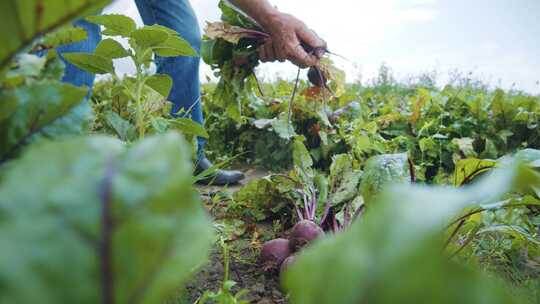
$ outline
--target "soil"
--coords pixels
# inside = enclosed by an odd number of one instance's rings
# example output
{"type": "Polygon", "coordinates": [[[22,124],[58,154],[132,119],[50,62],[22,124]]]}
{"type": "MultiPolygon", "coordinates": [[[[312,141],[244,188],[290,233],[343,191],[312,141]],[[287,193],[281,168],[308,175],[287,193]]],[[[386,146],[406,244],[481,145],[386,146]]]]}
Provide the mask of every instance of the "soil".
{"type": "MultiPolygon", "coordinates": [[[[233,288],[233,294],[242,290],[246,290],[249,292],[240,299],[250,302],[251,303],[267,304],[274,303],[286,303],[285,296],[280,290],[279,281],[277,273],[264,271],[257,262],[258,250],[254,250],[249,248],[243,248],[245,240],[237,240],[228,244],[237,252],[231,252],[230,271],[230,275],[229,280],[234,280],[236,284],[233,288]]],[[[224,268],[221,248],[215,248],[211,255],[209,263],[196,274],[194,279],[186,285],[187,296],[188,303],[193,303],[206,291],[212,291],[217,292],[223,284],[224,268]]]]}
{"type": "MultiPolygon", "coordinates": [[[[226,241],[229,248],[230,264],[229,262],[230,273],[228,279],[237,282],[233,289],[233,294],[242,290],[248,291],[241,299],[250,303],[266,304],[277,303],[287,303],[286,297],[280,289],[278,271],[265,271],[257,261],[262,243],[269,238],[274,238],[272,223],[257,223],[250,226],[239,234],[226,241]]],[[[218,292],[222,286],[224,278],[224,265],[222,248],[216,243],[210,255],[208,263],[202,267],[186,285],[180,303],[195,303],[205,291],[218,292]]],[[[197,186],[203,199],[208,199],[217,193],[225,191],[233,193],[237,191],[250,180],[266,176],[268,172],[256,169],[242,168],[246,175],[246,179],[239,185],[222,188],[213,186],[197,186]]],[[[219,213],[219,209],[215,209],[211,212],[214,217],[223,219],[223,215],[219,213]]]]}

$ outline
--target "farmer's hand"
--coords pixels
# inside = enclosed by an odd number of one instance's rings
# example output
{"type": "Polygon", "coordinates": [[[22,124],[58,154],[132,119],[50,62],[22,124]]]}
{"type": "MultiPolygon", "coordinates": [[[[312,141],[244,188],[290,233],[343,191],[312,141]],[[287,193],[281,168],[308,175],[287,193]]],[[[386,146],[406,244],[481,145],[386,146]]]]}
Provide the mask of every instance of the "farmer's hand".
{"type": "Polygon", "coordinates": [[[264,29],[271,36],[259,50],[259,56],[261,61],[265,62],[278,60],[282,62],[288,60],[302,68],[313,66],[317,65],[320,59],[324,54],[327,46],[325,41],[318,37],[316,33],[310,29],[301,21],[291,15],[279,12],[277,12],[266,19],[263,24],[264,29]],[[301,44],[311,47],[312,51],[306,51],[301,44]]]}

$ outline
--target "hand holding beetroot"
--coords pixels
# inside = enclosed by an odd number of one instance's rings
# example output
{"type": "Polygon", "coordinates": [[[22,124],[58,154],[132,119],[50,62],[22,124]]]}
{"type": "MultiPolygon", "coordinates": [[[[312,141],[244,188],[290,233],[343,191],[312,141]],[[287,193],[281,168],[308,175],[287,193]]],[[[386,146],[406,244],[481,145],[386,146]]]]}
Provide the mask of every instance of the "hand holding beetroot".
{"type": "Polygon", "coordinates": [[[278,60],[282,62],[288,60],[302,68],[316,66],[326,51],[327,46],[325,41],[318,37],[316,33],[310,29],[301,21],[291,15],[282,13],[276,13],[266,20],[263,26],[270,36],[259,49],[259,57],[261,61],[265,62],[278,60]]]}

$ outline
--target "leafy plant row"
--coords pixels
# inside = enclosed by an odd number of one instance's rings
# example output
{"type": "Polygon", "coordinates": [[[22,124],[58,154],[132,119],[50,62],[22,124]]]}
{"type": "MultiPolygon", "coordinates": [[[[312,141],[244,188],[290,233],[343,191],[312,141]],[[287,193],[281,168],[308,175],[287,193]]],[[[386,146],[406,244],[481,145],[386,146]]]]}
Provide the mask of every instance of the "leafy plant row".
{"type": "Polygon", "coordinates": [[[104,35],[131,37],[131,49],[126,49],[113,39],[104,39],[93,54],[78,53],[64,54],[64,58],[81,68],[93,73],[110,73],[118,83],[111,91],[114,97],[130,107],[130,114],[125,120],[114,112],[108,113],[115,136],[89,135],[95,120],[92,109],[86,99],[89,90],[60,82],[64,71],[64,65],[55,51],[55,47],[87,39],[85,30],[65,24],[98,11],[110,1],[2,1],[0,13],[6,29],[0,35],[0,174],[0,244],[2,248],[0,280],[0,303],[159,303],[174,296],[176,290],[205,259],[212,239],[212,226],[193,186],[191,149],[182,136],[168,129],[180,129],[189,137],[205,134],[204,129],[187,119],[173,121],[167,116],[151,116],[163,108],[171,85],[171,80],[162,75],[153,75],[142,69],[152,62],[154,53],[163,56],[197,56],[192,48],[171,29],[156,26],[136,29],[134,21],[124,16],[88,16],[87,20],[104,26],[104,35]],[[114,73],[112,59],[130,56],[140,69],[135,78],[118,79],[114,73]],[[154,119],[160,119],[161,125],[150,130],[160,135],[144,138],[154,119]],[[180,126],[168,128],[168,123],[180,126]]]}

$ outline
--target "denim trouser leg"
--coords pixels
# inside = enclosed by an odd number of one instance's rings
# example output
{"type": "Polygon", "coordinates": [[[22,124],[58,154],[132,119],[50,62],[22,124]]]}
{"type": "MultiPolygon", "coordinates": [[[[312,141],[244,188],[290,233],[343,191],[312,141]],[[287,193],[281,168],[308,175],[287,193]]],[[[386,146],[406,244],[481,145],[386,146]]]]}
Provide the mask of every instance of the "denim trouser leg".
{"type": "MultiPolygon", "coordinates": [[[[173,87],[169,98],[174,104],[172,112],[173,116],[181,110],[188,111],[194,121],[203,124],[203,115],[200,100],[200,91],[199,72],[200,58],[196,57],[173,57],[169,58],[157,58],[158,73],[167,74],[173,79],[173,87]]],[[[170,28],[178,32],[182,38],[186,39],[198,53],[200,51],[201,39],[201,35],[196,16],[188,0],[135,0],[137,6],[144,23],[148,25],[157,24],[170,28]]],[[[204,138],[198,138],[198,157],[202,156],[205,142],[204,138]]]]}
{"type": "Polygon", "coordinates": [[[99,26],[83,20],[80,20],[74,23],[75,26],[80,27],[86,30],[89,38],[87,40],[59,47],[57,50],[66,66],[63,81],[78,86],[86,86],[91,90],[94,82],[95,76],[94,74],[83,71],[66,61],[61,57],[62,53],[73,52],[88,52],[92,53],[101,39],[100,30],[99,26]]]}

